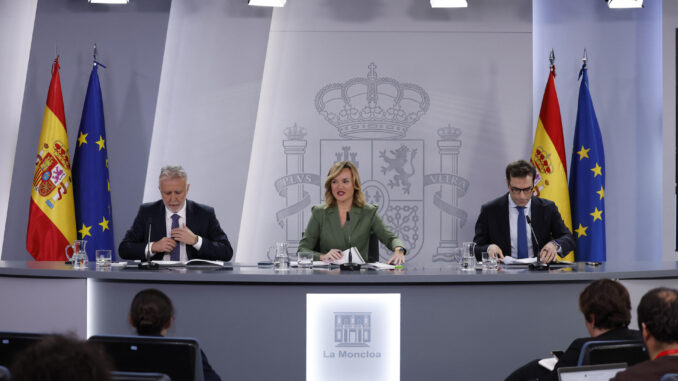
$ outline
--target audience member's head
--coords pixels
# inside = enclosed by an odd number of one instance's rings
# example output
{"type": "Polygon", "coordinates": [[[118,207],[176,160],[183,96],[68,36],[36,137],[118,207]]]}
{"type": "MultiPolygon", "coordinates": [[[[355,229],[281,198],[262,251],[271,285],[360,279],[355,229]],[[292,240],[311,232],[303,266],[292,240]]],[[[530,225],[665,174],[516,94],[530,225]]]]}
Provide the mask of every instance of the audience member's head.
{"type": "Polygon", "coordinates": [[[660,351],[672,346],[678,347],[678,290],[662,287],[648,291],[642,298],[637,309],[638,324],[652,359],[660,351]]]}
{"type": "Polygon", "coordinates": [[[156,336],[165,336],[167,330],[173,322],[174,310],[172,303],[168,296],[162,292],[156,289],[145,289],[136,294],[132,302],[130,309],[129,318],[131,325],[135,327],[139,335],[156,336]]]}
{"type": "Polygon", "coordinates": [[[15,357],[11,370],[11,381],[31,381],[35,380],[46,381],[70,381],[74,380],[89,381],[106,381],[111,379],[112,362],[99,346],[72,338],[59,335],[50,335],[20,353],[15,357]]]}
{"type": "Polygon", "coordinates": [[[586,287],[579,296],[579,307],[587,323],[587,328],[593,337],[612,329],[628,327],[631,319],[631,304],[629,294],[626,288],[620,283],[616,281],[608,279],[601,279],[593,282],[586,287]]]}

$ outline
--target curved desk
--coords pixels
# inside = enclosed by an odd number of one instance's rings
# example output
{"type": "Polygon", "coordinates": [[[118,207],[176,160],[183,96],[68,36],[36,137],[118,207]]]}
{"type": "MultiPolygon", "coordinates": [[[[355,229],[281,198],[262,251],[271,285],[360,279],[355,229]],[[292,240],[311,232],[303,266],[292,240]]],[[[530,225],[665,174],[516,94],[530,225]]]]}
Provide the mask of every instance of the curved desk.
{"type": "Polygon", "coordinates": [[[106,272],[90,270],[75,272],[61,262],[0,262],[0,309],[2,313],[0,330],[57,332],[73,331],[81,337],[96,334],[134,334],[127,321],[128,308],[134,294],[143,288],[154,287],[168,293],[175,305],[175,323],[168,335],[198,337],[213,366],[225,380],[304,380],[305,374],[306,293],[401,293],[401,380],[441,380],[503,379],[510,371],[532,359],[547,356],[551,350],[564,350],[573,338],[587,335],[577,303],[579,292],[592,280],[606,277],[620,279],[629,288],[634,308],[646,290],[661,285],[678,287],[678,265],[674,263],[605,264],[595,267],[578,264],[571,269],[531,272],[525,269],[465,272],[447,267],[407,267],[403,270],[350,273],[322,270],[291,270],[283,273],[251,266],[237,266],[232,270],[205,270],[163,269],[159,271],[141,271],[133,268],[106,272]]]}

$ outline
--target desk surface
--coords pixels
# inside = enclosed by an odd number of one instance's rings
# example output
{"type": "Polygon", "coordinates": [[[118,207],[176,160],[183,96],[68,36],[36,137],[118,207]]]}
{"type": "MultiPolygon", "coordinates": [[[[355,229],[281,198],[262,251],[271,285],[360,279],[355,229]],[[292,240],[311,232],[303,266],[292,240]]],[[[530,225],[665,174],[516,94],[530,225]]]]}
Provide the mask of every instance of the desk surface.
{"type": "Polygon", "coordinates": [[[70,265],[59,262],[13,261],[0,261],[0,276],[38,277],[53,278],[70,278],[132,281],[136,280],[169,282],[210,283],[294,283],[317,284],[348,283],[401,283],[405,284],[420,283],[477,283],[555,282],[584,281],[602,278],[637,279],[678,278],[678,262],[605,263],[597,266],[591,266],[584,263],[577,263],[571,267],[555,269],[547,271],[531,271],[526,268],[501,268],[497,271],[464,271],[447,265],[435,266],[407,266],[401,270],[362,270],[358,272],[342,272],[337,269],[299,269],[293,268],[287,271],[277,271],[271,268],[260,268],[254,265],[235,264],[232,270],[198,270],[182,268],[162,268],[158,270],[139,270],[134,263],[124,269],[114,268],[109,271],[95,271],[95,263],[91,263],[88,270],[72,270],[70,265]]]}

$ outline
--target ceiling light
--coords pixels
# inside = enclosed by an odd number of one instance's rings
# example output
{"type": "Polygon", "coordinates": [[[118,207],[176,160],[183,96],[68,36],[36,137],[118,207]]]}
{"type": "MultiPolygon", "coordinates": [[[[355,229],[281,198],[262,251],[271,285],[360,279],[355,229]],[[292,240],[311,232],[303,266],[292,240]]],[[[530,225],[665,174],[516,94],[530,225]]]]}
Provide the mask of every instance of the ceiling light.
{"type": "Polygon", "coordinates": [[[607,0],[608,6],[610,8],[642,8],[643,6],[643,0],[607,0]]]}
{"type": "Polygon", "coordinates": [[[248,0],[248,5],[253,6],[257,6],[276,7],[284,7],[286,3],[286,0],[248,0]]]}
{"type": "Polygon", "coordinates": [[[467,0],[430,0],[431,7],[434,8],[464,8],[468,7],[468,3],[467,0]]]}
{"type": "Polygon", "coordinates": [[[87,0],[91,3],[102,4],[128,4],[129,2],[129,0],[87,0]]]}

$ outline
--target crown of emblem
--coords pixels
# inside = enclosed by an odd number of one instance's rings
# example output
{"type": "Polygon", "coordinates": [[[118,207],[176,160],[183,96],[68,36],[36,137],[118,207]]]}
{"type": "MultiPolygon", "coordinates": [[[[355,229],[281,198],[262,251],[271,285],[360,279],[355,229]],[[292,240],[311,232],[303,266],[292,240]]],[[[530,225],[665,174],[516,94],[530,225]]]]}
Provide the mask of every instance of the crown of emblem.
{"type": "Polygon", "coordinates": [[[461,130],[460,129],[451,127],[451,124],[446,127],[438,128],[437,133],[442,140],[454,140],[458,138],[461,134],[461,130]]]}
{"type": "Polygon", "coordinates": [[[316,109],[328,122],[337,128],[341,137],[350,138],[381,138],[404,137],[408,129],[422,117],[427,111],[430,103],[428,95],[424,89],[417,85],[408,83],[403,83],[391,78],[377,76],[375,63],[370,63],[367,77],[363,78],[358,77],[350,79],[343,83],[338,83],[327,85],[318,92],[315,99],[316,109]]]}
{"type": "Polygon", "coordinates": [[[287,127],[284,131],[285,136],[290,140],[303,140],[307,133],[306,129],[302,127],[299,127],[296,123],[291,127],[287,127]]]}

